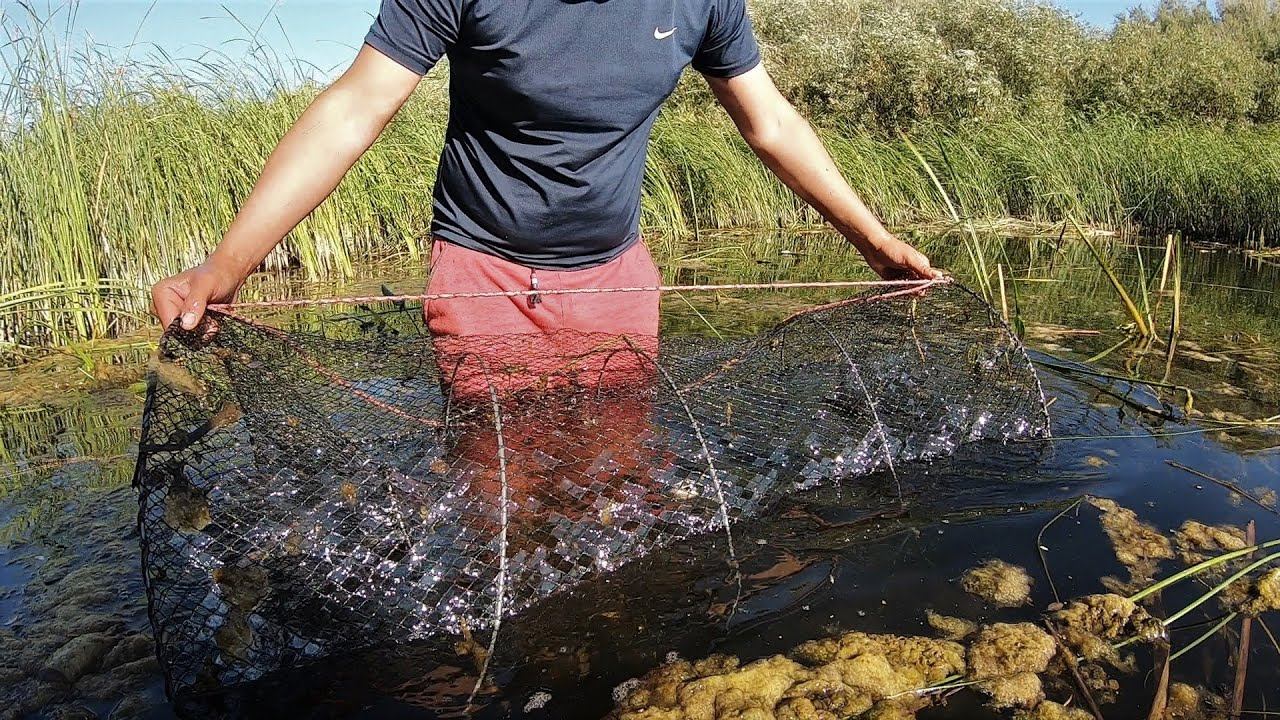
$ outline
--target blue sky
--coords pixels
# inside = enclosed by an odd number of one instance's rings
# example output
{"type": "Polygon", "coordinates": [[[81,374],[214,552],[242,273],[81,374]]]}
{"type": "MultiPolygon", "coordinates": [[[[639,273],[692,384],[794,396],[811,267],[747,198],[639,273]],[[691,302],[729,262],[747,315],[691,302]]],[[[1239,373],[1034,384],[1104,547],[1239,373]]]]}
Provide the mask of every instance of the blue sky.
{"type": "MultiPolygon", "coordinates": [[[[75,43],[87,39],[123,51],[132,45],[131,56],[143,59],[160,49],[172,57],[187,58],[210,52],[243,59],[249,44],[245,39],[254,37],[286,59],[296,59],[320,69],[320,75],[331,75],[354,55],[380,2],[374,0],[79,0],[74,18],[69,24],[66,0],[34,0],[34,5],[40,9],[60,8],[56,29],[68,32],[75,43]]],[[[1109,26],[1116,14],[1135,3],[1122,0],[1058,0],[1058,4],[1091,24],[1109,26]]],[[[10,16],[23,13],[16,0],[0,0],[0,8],[10,16]]]]}

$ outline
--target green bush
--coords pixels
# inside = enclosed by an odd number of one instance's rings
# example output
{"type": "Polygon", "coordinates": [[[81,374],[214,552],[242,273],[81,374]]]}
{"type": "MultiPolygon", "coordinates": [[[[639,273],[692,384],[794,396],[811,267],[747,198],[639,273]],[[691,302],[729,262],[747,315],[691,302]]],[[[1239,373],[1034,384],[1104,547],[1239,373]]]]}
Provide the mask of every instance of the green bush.
{"type": "MultiPolygon", "coordinates": [[[[1233,0],[1212,13],[1207,7],[1167,0],[1152,11],[1133,10],[1106,33],[1088,28],[1060,9],[1046,3],[991,0],[753,0],[752,12],[769,68],[781,90],[821,125],[836,127],[856,126],[891,135],[926,122],[997,119],[1034,110],[1038,115],[1129,116],[1159,122],[1267,123],[1280,119],[1280,7],[1275,0],[1233,0]]],[[[689,79],[682,85],[677,102],[687,107],[703,106],[710,102],[702,82],[689,79]]]]}

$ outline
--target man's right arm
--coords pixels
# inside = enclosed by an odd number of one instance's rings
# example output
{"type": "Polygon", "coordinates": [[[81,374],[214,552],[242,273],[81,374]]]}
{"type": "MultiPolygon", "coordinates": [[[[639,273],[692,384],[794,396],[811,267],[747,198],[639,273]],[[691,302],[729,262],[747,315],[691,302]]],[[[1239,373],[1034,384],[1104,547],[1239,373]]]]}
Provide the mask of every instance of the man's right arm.
{"type": "Polygon", "coordinates": [[[372,144],[416,88],[422,76],[366,44],[348,70],[315,99],[273,150],[251,194],[244,202],[219,245],[201,265],[160,281],[152,289],[153,309],[166,329],[180,315],[187,330],[198,324],[208,303],[229,301],[246,278],[290,231],[330,195],[353,165],[372,144]]]}

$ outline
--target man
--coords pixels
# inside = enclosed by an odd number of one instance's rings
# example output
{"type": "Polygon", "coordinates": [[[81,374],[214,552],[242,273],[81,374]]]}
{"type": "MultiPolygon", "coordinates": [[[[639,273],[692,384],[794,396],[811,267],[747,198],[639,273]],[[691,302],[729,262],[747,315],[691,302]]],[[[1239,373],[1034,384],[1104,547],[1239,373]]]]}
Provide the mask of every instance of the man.
{"type": "MultiPolygon", "coordinates": [[[[434,194],[432,271],[428,294],[570,288],[648,287],[658,285],[659,276],[638,235],[640,193],[648,138],[659,109],[689,63],[702,74],[753,150],[784,183],[815,208],[857,247],[874,270],[885,278],[938,276],[926,257],[888,232],[845,182],[812,128],[778,92],[763,66],[743,0],[383,0],[379,15],[353,65],[312,103],[270,156],[258,182],[215,251],[199,266],[158,282],[152,290],[154,309],[166,327],[180,316],[183,328],[194,328],[209,302],[230,301],[244,280],[289,231],[327,197],[409,97],[423,76],[445,55],[450,59],[450,116],[434,194]]],[[[655,292],[438,300],[426,308],[430,330],[445,341],[480,335],[533,334],[561,330],[652,338],[658,333],[658,300],[655,292]]]]}

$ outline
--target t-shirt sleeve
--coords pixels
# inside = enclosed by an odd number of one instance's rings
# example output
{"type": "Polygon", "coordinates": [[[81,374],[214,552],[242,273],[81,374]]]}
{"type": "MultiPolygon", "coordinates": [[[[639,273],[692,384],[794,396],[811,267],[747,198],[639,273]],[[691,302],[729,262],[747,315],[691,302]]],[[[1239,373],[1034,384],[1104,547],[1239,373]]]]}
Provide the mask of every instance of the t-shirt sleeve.
{"type": "Polygon", "coordinates": [[[417,74],[426,74],[457,41],[461,31],[464,0],[382,0],[380,10],[364,42],[417,74]]]}
{"type": "Polygon", "coordinates": [[[705,75],[722,78],[731,78],[755,68],[760,62],[760,53],[751,22],[746,11],[746,0],[712,0],[708,27],[692,62],[694,68],[705,75]]]}

